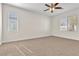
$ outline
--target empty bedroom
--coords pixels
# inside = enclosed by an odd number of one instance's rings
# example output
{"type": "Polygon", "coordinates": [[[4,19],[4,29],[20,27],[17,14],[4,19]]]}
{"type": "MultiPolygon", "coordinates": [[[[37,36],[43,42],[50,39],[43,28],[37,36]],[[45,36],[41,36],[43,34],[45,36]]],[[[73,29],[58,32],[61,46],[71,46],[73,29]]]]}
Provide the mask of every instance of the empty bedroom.
{"type": "Polygon", "coordinates": [[[79,56],[79,3],[0,3],[0,56],[79,56]]]}

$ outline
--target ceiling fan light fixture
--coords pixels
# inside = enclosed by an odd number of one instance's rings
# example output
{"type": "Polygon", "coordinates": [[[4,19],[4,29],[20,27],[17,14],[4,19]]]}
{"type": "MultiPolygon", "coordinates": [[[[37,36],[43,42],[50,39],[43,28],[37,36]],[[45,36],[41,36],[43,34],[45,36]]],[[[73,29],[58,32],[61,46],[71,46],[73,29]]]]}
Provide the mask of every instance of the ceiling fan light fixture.
{"type": "Polygon", "coordinates": [[[64,9],[62,7],[58,7],[56,6],[60,3],[54,3],[56,4],[52,3],[49,5],[50,4],[46,4],[44,5],[48,7],[49,8],[43,11],[48,11],[49,10],[52,14],[55,9],[64,9]]]}
{"type": "Polygon", "coordinates": [[[56,8],[52,8],[54,12],[55,9],[56,8]]]}
{"type": "Polygon", "coordinates": [[[49,11],[54,11],[56,9],[54,8],[49,8],[49,11]]]}

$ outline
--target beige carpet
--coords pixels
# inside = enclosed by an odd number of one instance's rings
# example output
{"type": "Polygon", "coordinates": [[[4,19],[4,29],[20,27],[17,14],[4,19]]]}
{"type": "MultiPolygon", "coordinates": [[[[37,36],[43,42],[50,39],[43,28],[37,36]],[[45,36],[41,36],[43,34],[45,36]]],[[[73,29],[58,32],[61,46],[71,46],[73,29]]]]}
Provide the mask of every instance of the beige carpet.
{"type": "Polygon", "coordinates": [[[6,43],[0,46],[0,56],[79,56],[79,41],[67,39],[56,37],[43,37],[45,38],[40,38],[29,40],[25,40],[16,42],[6,43]]]}

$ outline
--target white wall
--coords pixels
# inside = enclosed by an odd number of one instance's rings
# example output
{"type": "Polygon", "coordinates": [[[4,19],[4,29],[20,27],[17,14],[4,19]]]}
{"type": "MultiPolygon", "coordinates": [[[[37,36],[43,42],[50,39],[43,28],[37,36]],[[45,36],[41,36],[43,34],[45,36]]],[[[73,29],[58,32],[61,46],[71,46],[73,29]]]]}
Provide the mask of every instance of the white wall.
{"type": "MultiPolygon", "coordinates": [[[[46,16],[31,12],[31,11],[26,10],[15,7],[5,4],[3,4],[3,37],[2,42],[8,42],[20,40],[28,39],[42,37],[46,36],[50,36],[52,32],[53,37],[54,36],[56,36],[63,37],[73,39],[79,40],[79,29],[78,27],[78,32],[60,32],[59,27],[59,23],[60,19],[62,19],[67,16],[75,15],[78,16],[78,26],[79,24],[79,9],[72,10],[68,12],[65,12],[57,16],[51,18],[46,16]],[[10,12],[16,12],[16,13],[18,17],[18,21],[19,27],[17,28],[19,28],[18,32],[9,32],[8,29],[8,13],[10,12]]],[[[0,19],[2,18],[1,16],[0,19]]]]}
{"type": "Polygon", "coordinates": [[[40,37],[49,36],[50,34],[50,18],[46,16],[40,15],[26,10],[15,7],[9,5],[3,4],[3,40],[1,41],[6,42],[21,40],[24,39],[22,40],[27,39],[28,39],[40,37]],[[18,32],[9,32],[8,29],[8,13],[11,12],[16,12],[16,13],[18,17],[18,24],[19,24],[18,28],[18,32]]]}
{"type": "Polygon", "coordinates": [[[0,43],[1,45],[2,37],[2,4],[0,2],[0,43]]]}
{"type": "Polygon", "coordinates": [[[79,8],[76,9],[72,10],[71,10],[67,12],[65,12],[52,18],[52,34],[53,36],[57,36],[71,39],[79,40],[79,8]],[[59,25],[60,20],[64,18],[64,17],[71,16],[73,15],[78,17],[78,31],[76,32],[60,32],[59,26],[60,24],[59,25]]]}

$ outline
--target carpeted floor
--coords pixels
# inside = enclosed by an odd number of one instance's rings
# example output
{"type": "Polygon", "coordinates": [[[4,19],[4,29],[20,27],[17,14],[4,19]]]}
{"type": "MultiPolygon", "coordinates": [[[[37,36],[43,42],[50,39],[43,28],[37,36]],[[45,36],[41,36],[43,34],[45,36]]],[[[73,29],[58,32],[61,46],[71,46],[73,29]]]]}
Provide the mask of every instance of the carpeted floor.
{"type": "Polygon", "coordinates": [[[45,37],[43,38],[38,38],[30,40],[25,40],[16,42],[6,43],[1,45],[0,48],[0,56],[79,56],[79,41],[62,38],[56,37],[45,37]]]}

